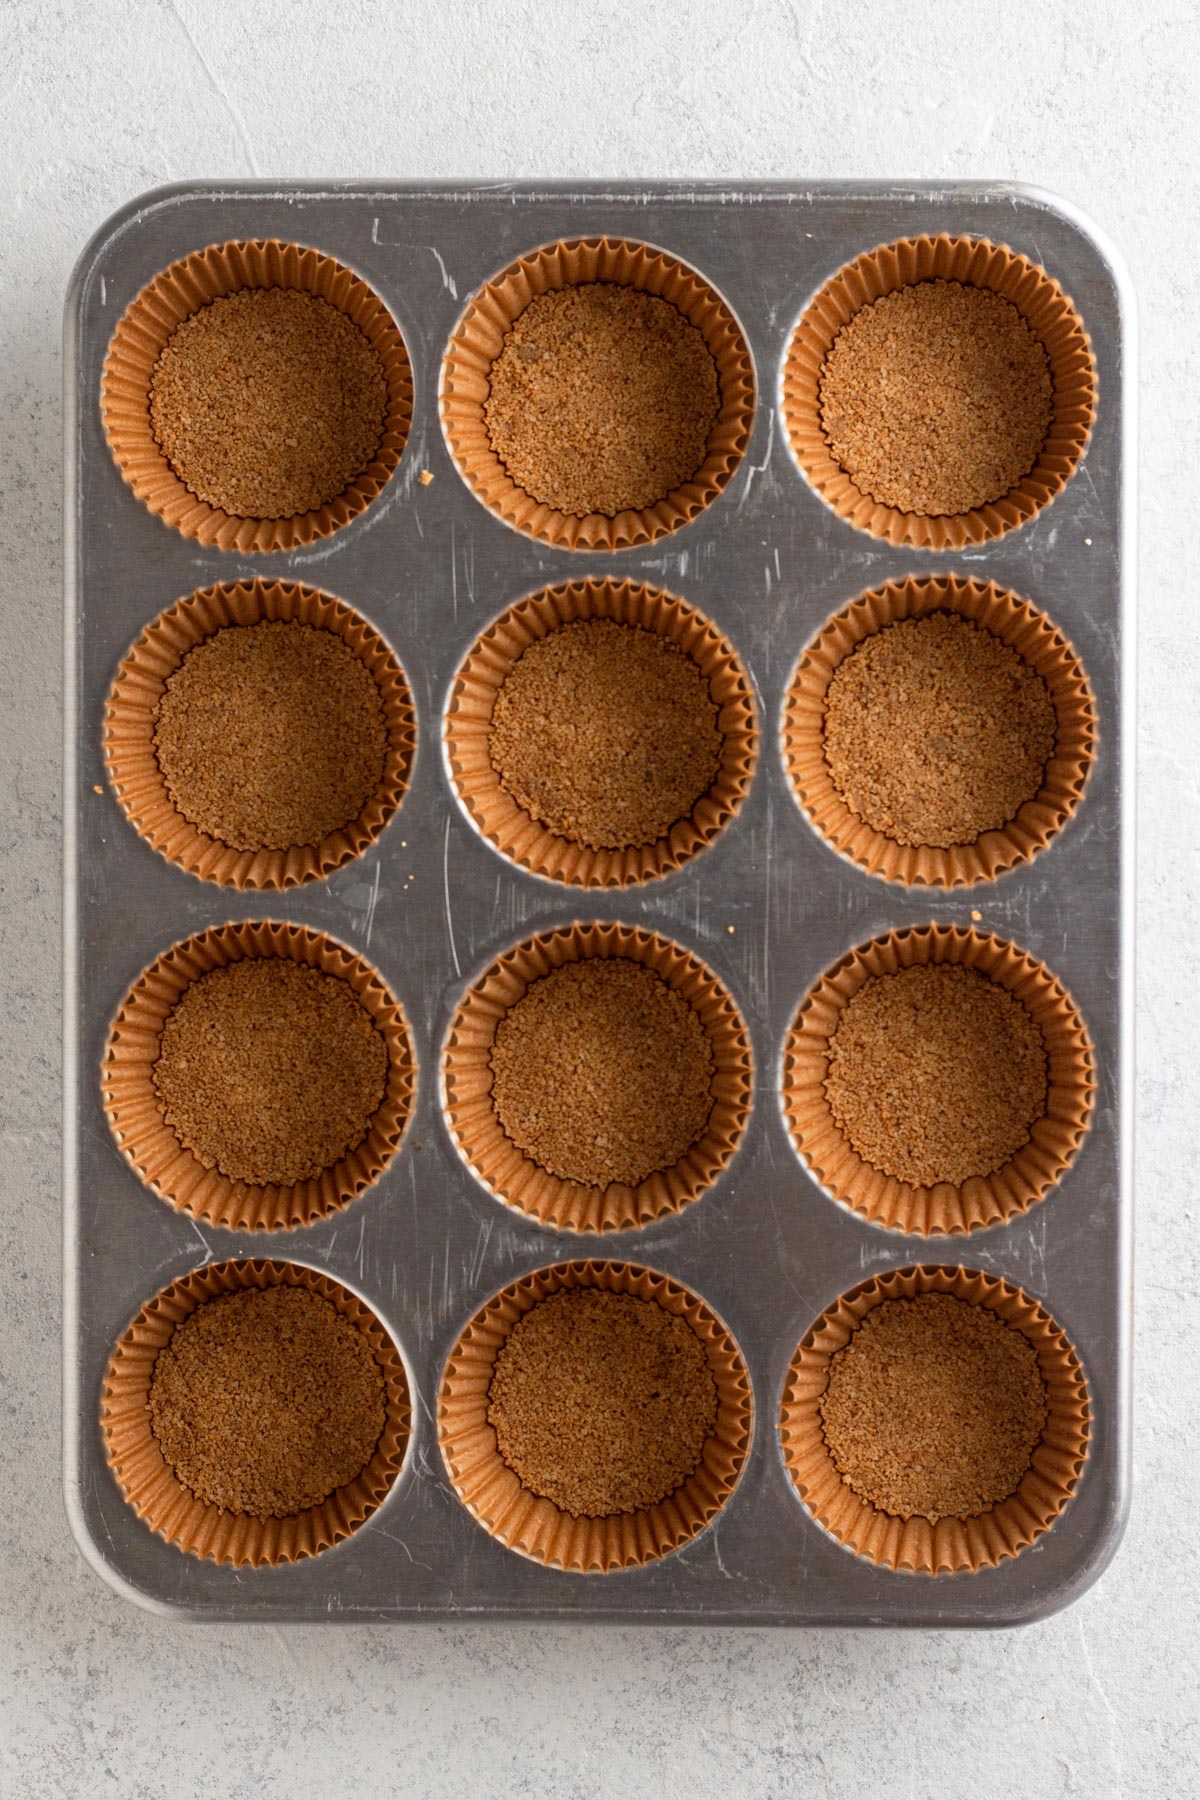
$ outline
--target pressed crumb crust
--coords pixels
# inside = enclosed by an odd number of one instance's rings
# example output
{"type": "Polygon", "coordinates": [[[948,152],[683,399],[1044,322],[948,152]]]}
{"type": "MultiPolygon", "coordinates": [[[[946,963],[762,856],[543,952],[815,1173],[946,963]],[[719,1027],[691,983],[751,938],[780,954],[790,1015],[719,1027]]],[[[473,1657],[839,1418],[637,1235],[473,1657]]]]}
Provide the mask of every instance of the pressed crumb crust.
{"type": "Polygon", "coordinates": [[[385,1094],[388,1060],[387,1044],[351,985],[341,978],[278,956],[244,959],[200,976],[183,991],[164,1025],[152,1077],[161,1113],[182,1144],[206,1167],[253,1185],[290,1185],[316,1177],[362,1143],[385,1094]]]}
{"type": "Polygon", "coordinates": [[[839,331],[823,364],[819,392],[821,423],[832,454],[862,493],[883,505],[923,516],[957,515],[1001,499],[1034,467],[1051,424],[1053,386],[1046,349],[1017,308],[999,293],[938,278],[901,288],[860,309],[839,331]]]}
{"type": "Polygon", "coordinates": [[[621,1182],[631,1187],[678,1162],[705,1132],[712,1107],[713,1051],[698,1015],[688,1001],[651,969],[625,958],[597,958],[568,963],[535,982],[498,1023],[491,1054],[493,1104],[502,1129],[525,1155],[554,1176],[598,1188],[621,1182]]]}
{"type": "Polygon", "coordinates": [[[367,1338],[324,1297],[302,1288],[284,1285],[229,1293],[207,1301],[179,1323],[155,1362],[147,1401],[153,1430],[164,1458],[180,1482],[200,1500],[233,1513],[262,1518],[291,1516],[317,1504],[358,1477],[373,1455],[386,1424],[385,1381],[367,1338]]]}
{"type": "Polygon", "coordinates": [[[319,296],[286,288],[247,288],[204,305],[177,328],[160,354],[151,376],[150,417],[154,438],[180,480],[197,498],[236,517],[282,520],[316,509],[336,499],[370,465],[382,439],[388,407],[388,384],[382,361],[364,332],[348,316],[319,296]]]}
{"type": "Polygon", "coordinates": [[[515,484],[540,503],[576,517],[647,509],[691,480],[701,468],[720,407],[719,374],[702,332],[669,301],[634,288],[608,283],[586,283],[537,295],[514,322],[490,371],[484,422],[494,451],[515,484]]]}
{"type": "Polygon", "coordinates": [[[387,730],[382,698],[373,674],[343,639],[331,631],[293,621],[264,621],[252,626],[225,627],[191,650],[168,680],[156,710],[155,752],[171,802],[199,831],[231,848],[250,851],[315,845],[354,822],[380,787],[386,760],[387,730]]]}
{"type": "Polygon", "coordinates": [[[1047,1421],[1046,1387],[1032,1342],[989,1309],[948,1294],[931,1294],[883,1302],[866,1315],[847,1344],[832,1357],[820,1412],[826,1444],[844,1483],[876,1509],[900,1518],[972,1518],[1010,1497],[1020,1486],[1047,1421]]]}
{"type": "Polygon", "coordinates": [[[900,845],[946,847],[974,844],[982,833],[1004,827],[1040,791],[1057,736],[1057,715],[1045,680],[1014,649],[985,628],[954,614],[938,613],[890,624],[863,641],[836,669],[825,696],[824,755],[834,785],[845,804],[868,824],[900,845]]]}
{"type": "Polygon", "coordinates": [[[638,1296],[580,1287],[553,1293],[517,1320],[498,1355],[489,1391],[488,1422],[495,1429],[499,1454],[526,1487],[575,1517],[598,1518],[639,1511],[666,1498],[695,1472],[717,1417],[717,1392],[702,1341],[686,1319],[638,1296]]]}
{"type": "Polygon", "coordinates": [[[919,1188],[994,1174],[1029,1141],[1031,1126],[1046,1113],[1047,1061],[1042,1031],[1017,996],[976,970],[950,964],[915,965],[893,974],[871,977],[847,1000],[828,1045],[825,1094],[836,1125],[859,1156],[884,1173],[919,1188]]]}
{"type": "Polygon", "coordinates": [[[503,786],[517,804],[551,832],[596,850],[651,845],[689,814],[716,779],[724,742],[707,679],[691,657],[656,632],[604,619],[571,621],[527,646],[496,694],[489,743],[490,758],[503,786]]]}

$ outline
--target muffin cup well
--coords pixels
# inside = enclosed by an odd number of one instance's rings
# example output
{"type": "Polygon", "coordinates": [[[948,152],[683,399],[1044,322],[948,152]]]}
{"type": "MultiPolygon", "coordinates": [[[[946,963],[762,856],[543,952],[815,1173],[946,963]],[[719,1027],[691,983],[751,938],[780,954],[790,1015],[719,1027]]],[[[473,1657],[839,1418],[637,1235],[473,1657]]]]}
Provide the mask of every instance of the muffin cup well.
{"type": "Polygon", "coordinates": [[[786,1041],[782,1083],[784,1111],[796,1148],[817,1181],[833,1196],[876,1225],[921,1236],[964,1234],[1012,1219],[1043,1198],[1069,1168],[1090,1121],[1095,1086],[1093,1053],[1087,1030],[1069,994],[1041,963],[1014,945],[970,928],[931,926],[894,931],[849,951],[818,980],[803,1002],[786,1041]],[[1017,996],[1039,1027],[1046,1049],[1048,1090],[1045,1115],[1032,1126],[1029,1141],[993,1175],[917,1188],[883,1172],[859,1156],[835,1123],[825,1093],[829,1044],[846,1003],[869,979],[926,964],[955,964],[976,970],[1017,996]]]}
{"type": "Polygon", "coordinates": [[[598,1574],[646,1564],[680,1547],[704,1529],[726,1504],[746,1463],[753,1429],[753,1397],[746,1364],[731,1333],[699,1297],[673,1279],[645,1267],[607,1261],[576,1261],[551,1266],[527,1275],[490,1299],[465,1326],[446,1363],[438,1403],[438,1438],[456,1493],[476,1519],[499,1542],[531,1559],[564,1570],[598,1574]],[[488,1422],[488,1398],[497,1357],[518,1319],[553,1293],[582,1286],[636,1296],[685,1318],[702,1340],[719,1401],[716,1422],[695,1472],[664,1500],[633,1513],[578,1519],[527,1488],[499,1454],[495,1430],[488,1422]]]}
{"type": "Polygon", "coordinates": [[[785,698],[782,735],[784,759],[796,796],[815,828],[831,845],[873,875],[909,886],[924,885],[951,889],[990,880],[1034,857],[1058,834],[1078,806],[1096,752],[1096,705],[1088,680],[1072,646],[1041,611],[1024,599],[991,583],[959,577],[913,576],[872,589],[833,616],[803,651],[785,698]],[[834,786],[824,752],[824,718],[827,690],[838,667],[859,645],[892,623],[942,612],[956,614],[981,626],[1015,650],[1046,682],[1057,718],[1056,746],[1045,770],[1041,788],[1005,827],[982,833],[975,843],[946,848],[902,845],[868,824],[850,808],[834,786]]]}
{"type": "Polygon", "coordinates": [[[335,532],[364,510],[383,489],[400,460],[411,426],[413,389],[410,363],[403,338],[387,309],[365,281],[337,261],[313,249],[272,239],[214,244],[173,263],[137,294],[120,320],[109,346],[102,375],[101,412],[106,437],[123,479],[139,499],[168,525],[202,544],[256,554],[297,548],[335,532]],[[284,288],[319,295],[351,319],[363,332],[380,358],[388,386],[388,404],[382,437],[370,464],[337,498],[316,509],[284,519],[262,520],[232,515],[197,498],[178,477],[152,435],[149,408],[150,383],[157,359],[178,326],[211,301],[250,288],[284,288]]]}
{"type": "Polygon", "coordinates": [[[533,936],[498,957],[468,989],[455,1012],[444,1050],[443,1073],[446,1116],[460,1151],[490,1191],[511,1207],[550,1226],[576,1232],[599,1232],[635,1228],[685,1207],[710,1188],[734,1154],[748,1121],[753,1091],[753,1058],[748,1032],[728,991],[699,959],[658,934],[621,924],[581,924],[533,936]],[[695,1008],[710,1044],[714,1062],[712,1111],[704,1134],[673,1167],[652,1173],[634,1187],[614,1182],[603,1188],[586,1186],[551,1174],[525,1155],[505,1133],[492,1101],[491,1051],[498,1024],[534,982],[568,963],[596,958],[626,958],[653,970],[695,1008]]]}
{"type": "Polygon", "coordinates": [[[809,1511],[826,1530],[855,1553],[883,1567],[931,1575],[993,1567],[1035,1541],[1049,1529],[1073,1495],[1088,1453],[1092,1421],[1088,1389],[1079,1359],[1059,1326],[1035,1300],[1002,1279],[960,1267],[913,1267],[870,1279],[839,1297],[808,1330],[791,1360],[781,1403],[779,1427],[784,1460],[792,1480],[809,1511]],[[882,1302],[943,1293],[986,1308],[1023,1333],[1034,1348],[1046,1388],[1047,1422],[1019,1488],[1008,1498],[971,1519],[899,1518],[877,1509],[843,1481],[825,1441],[819,1407],[827,1387],[831,1360],[848,1342],[864,1317],[882,1302]]]}
{"type": "Polygon", "coordinates": [[[122,1335],[111,1356],[103,1384],[101,1427],[107,1459],[127,1502],[150,1529],[186,1553],[235,1566],[278,1565],[314,1555],[347,1537],[382,1504],[402,1465],[412,1425],[409,1389],[402,1360],[388,1333],[363,1301],[328,1276],[303,1266],[254,1259],[208,1265],[179,1278],[146,1304],[122,1335]],[[283,1518],[243,1516],[199,1499],[181,1483],[161,1452],[150,1421],[149,1392],[157,1359],[179,1323],[206,1302],[226,1293],[280,1285],[303,1287],[332,1303],[367,1339],[385,1380],[386,1427],[369,1462],[356,1478],[317,1505],[283,1518]]]}
{"type": "Polygon", "coordinates": [[[455,677],[445,721],[446,749],[455,784],[477,828],[497,849],[531,872],[579,887],[622,887],[667,875],[708,846],[737,812],[750,786],[757,750],[757,713],[750,680],[733,646],[709,620],[675,595],[631,581],[596,578],[543,589],[509,608],[476,641],[455,677]],[[604,619],[653,631],[688,654],[709,683],[724,741],[716,779],[689,814],[652,845],[598,851],[552,833],[522,808],[504,788],[490,757],[490,732],[497,693],[528,646],[574,620],[604,619]]]}
{"type": "Polygon", "coordinates": [[[485,506],[512,527],[546,544],[569,549],[611,551],[652,542],[679,529],[711,504],[731,480],[748,443],[753,423],[755,392],[753,367],[745,339],[729,307],[698,272],[662,250],[631,240],[602,237],[558,241],[517,259],[481,287],[468,304],[450,340],[443,365],[440,402],[443,428],[451,454],[464,480],[485,506]],[[534,298],[549,291],[589,283],[609,283],[633,288],[669,300],[703,335],[718,372],[721,402],[703,463],[692,479],[645,510],[575,517],[540,503],[514,482],[490,443],[485,417],[492,365],[500,354],[506,334],[534,298]]]}
{"type": "Polygon", "coordinates": [[[124,998],[110,1029],[101,1071],[103,1104],[117,1143],[142,1180],[174,1208],[206,1222],[232,1229],[277,1230],[299,1227],[331,1215],[373,1183],[396,1154],[414,1101],[415,1067],[408,1025],[401,1007],[375,971],[346,947],[308,927],[270,922],[241,922],[210,928],[171,947],[142,973],[124,998]],[[247,958],[280,957],[317,969],[347,981],[384,1039],[389,1059],[385,1094],[362,1143],[316,1177],[291,1185],[256,1185],[228,1178],[205,1165],[182,1144],[161,1113],[153,1080],[164,1024],[187,986],[206,973],[247,958]]]}
{"type": "Polygon", "coordinates": [[[1071,299],[1047,272],[1017,252],[983,238],[943,235],[902,239],[867,252],[838,271],[808,304],[791,337],[782,370],[782,404],[785,429],[802,472],[821,497],[851,525],[891,542],[933,549],[955,549],[1001,536],[1032,518],[1067,482],[1084,454],[1096,412],[1097,376],[1090,340],[1071,299]],[[1049,431],[1033,469],[999,500],[960,514],[927,517],[882,504],[863,494],[832,454],[821,420],[820,385],[824,362],[840,329],[865,306],[898,289],[935,278],[995,291],[1017,307],[1046,349],[1054,388],[1049,431]]]}
{"type": "Polygon", "coordinates": [[[238,889],[289,888],[324,877],[363,852],[379,836],[402,802],[412,767],[416,734],[411,695],[403,670],[388,644],[362,617],[338,599],[302,584],[257,580],[213,586],[189,595],[161,613],[141,634],[120,664],[104,712],[104,751],[110,782],[132,826],[164,857],[198,878],[238,889]],[[177,810],[166,787],[155,750],[156,712],[169,680],[192,649],[227,626],[255,626],[264,621],[294,622],[335,633],[369,669],[380,691],[387,731],[387,747],[381,784],[357,819],[315,844],[279,849],[237,850],[203,833],[177,810]]]}

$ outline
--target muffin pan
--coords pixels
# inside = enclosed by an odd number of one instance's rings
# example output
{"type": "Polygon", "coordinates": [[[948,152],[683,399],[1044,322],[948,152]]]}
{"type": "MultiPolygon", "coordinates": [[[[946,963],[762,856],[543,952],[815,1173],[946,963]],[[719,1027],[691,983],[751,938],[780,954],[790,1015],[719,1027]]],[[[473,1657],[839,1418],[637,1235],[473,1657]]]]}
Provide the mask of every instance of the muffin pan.
{"type": "MultiPolygon", "coordinates": [[[[584,1620],[634,1623],[997,1625],[1036,1619],[1066,1604],[1098,1575],[1120,1538],[1128,1491],[1131,922],[1132,405],[1128,287],[1106,244],[1067,207],[1031,190],[998,186],[247,186],[179,187],[143,197],[106,224],[80,259],[66,324],[67,498],[65,1313],[65,1454],[68,1513],[84,1555],[122,1594],[163,1613],[215,1620],[584,1620]],[[820,835],[787,772],[787,698],[800,656],[837,615],[874,590],[933,575],[1017,595],[1067,640],[1089,687],[1086,781],[1025,854],[954,862],[960,885],[904,885],[946,873],[946,858],[878,859],[820,835]],[[184,940],[272,920],[279,929],[232,937],[332,941],[374,977],[406,1027],[416,1081],[387,1152],[326,1211],[223,1213],[166,1203],[117,1143],[105,1112],[104,1064],[114,1017],[144,971],[184,940]],[[141,1519],[113,1475],[102,1426],[106,1372],[118,1340],[164,1290],[232,1280],[224,1265],[255,1262],[325,1278],[376,1321],[411,1401],[382,1486],[339,1533],[276,1532],[283,1560],[232,1568],[220,1556],[237,1531],[201,1531],[187,1554],[141,1519]],[[340,603],[395,652],[410,708],[397,807],[329,856],[170,859],[169,819],[142,837],[110,781],[105,712],[121,661],[161,614],[208,590],[291,582],[340,603]],[[803,1002],[857,950],[933,926],[954,943],[1050,973],[1072,1011],[1080,1106],[1068,1149],[1017,1208],[902,1207],[907,1232],[865,1217],[796,1145],[791,1040],[803,1002]],[[696,1187],[657,1206],[570,1209],[573,1231],[500,1199],[464,1146],[445,1063],[465,999],[529,940],[618,941],[657,943],[718,996],[743,1035],[728,1076],[735,1119],[696,1187]],[[229,272],[262,285],[325,262],[390,343],[389,318],[404,340],[403,425],[367,491],[308,531],[191,519],[185,495],[167,508],[142,434],[138,485],[123,481],[106,437],[100,394],[106,355],[127,306],[171,267],[221,244],[255,251],[202,257],[198,304],[229,272]],[[512,820],[496,824],[462,771],[478,691],[457,676],[504,614],[582,582],[645,584],[733,650],[743,755],[736,786],[702,829],[659,858],[546,858],[512,820]],[[804,471],[820,446],[789,439],[788,365],[797,323],[838,278],[859,264],[904,279],[973,269],[1031,284],[1050,274],[1085,327],[1057,345],[1078,405],[1054,441],[1075,446],[1029,505],[996,508],[986,530],[907,530],[804,471]],[[580,1277],[687,1298],[738,1372],[739,1413],[722,1477],[688,1526],[595,1562],[521,1537],[522,1488],[498,1511],[452,1417],[455,1381],[507,1291],[537,1295],[580,1277]],[[806,1505],[785,1461],[819,1360],[871,1286],[1003,1295],[1013,1322],[1046,1321],[1074,1408],[1052,1475],[1072,1496],[1034,1521],[974,1533],[983,1553],[904,1552],[911,1533],[888,1531],[882,1564],[837,1523],[837,1493],[806,1505]],[[478,362],[520,296],[563,279],[646,282],[706,326],[727,401],[712,479],[624,522],[567,526],[515,501],[483,468],[478,362]],[[989,240],[975,260],[938,258],[941,239],[989,240]],[[902,240],[935,248],[871,257],[902,240]]],[[[160,681],[176,645],[154,637],[148,678],[160,681]]],[[[139,401],[123,382],[121,428],[137,436],[139,401]]],[[[160,287],[175,317],[192,289],[160,287]]]]}

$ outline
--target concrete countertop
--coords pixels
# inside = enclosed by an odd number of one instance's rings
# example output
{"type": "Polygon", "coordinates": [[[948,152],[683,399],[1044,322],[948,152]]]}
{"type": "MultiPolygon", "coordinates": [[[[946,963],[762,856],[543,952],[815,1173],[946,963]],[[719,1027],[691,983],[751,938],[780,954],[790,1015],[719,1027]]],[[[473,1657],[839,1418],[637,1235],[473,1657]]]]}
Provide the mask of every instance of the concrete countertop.
{"type": "Polygon", "coordinates": [[[1200,325],[1192,247],[1200,197],[1200,17],[1190,0],[1079,0],[1079,4],[770,0],[693,0],[689,7],[568,0],[346,0],[336,9],[296,0],[9,0],[0,25],[0,563],[7,638],[0,662],[0,948],[5,1159],[0,1217],[0,1491],[6,1549],[0,1596],[0,1794],[16,1796],[328,1796],[381,1790],[423,1796],[820,1796],[1132,1799],[1200,1793],[1200,1561],[1195,1524],[1200,1284],[1191,1148],[1198,1093],[1194,919],[1200,900],[1200,621],[1192,475],[1200,426],[1200,325]],[[72,1546],[60,1500],[59,1433],[60,344],[62,293],[79,248],[109,212],[145,188],[198,176],[598,176],[1007,178],[1054,189],[1091,213],[1123,249],[1140,295],[1142,360],[1138,1284],[1135,1504],[1125,1544],[1101,1581],[1067,1613],[1019,1632],[987,1635],[463,1629],[181,1627],[135,1611],[95,1579],[72,1546]]]}

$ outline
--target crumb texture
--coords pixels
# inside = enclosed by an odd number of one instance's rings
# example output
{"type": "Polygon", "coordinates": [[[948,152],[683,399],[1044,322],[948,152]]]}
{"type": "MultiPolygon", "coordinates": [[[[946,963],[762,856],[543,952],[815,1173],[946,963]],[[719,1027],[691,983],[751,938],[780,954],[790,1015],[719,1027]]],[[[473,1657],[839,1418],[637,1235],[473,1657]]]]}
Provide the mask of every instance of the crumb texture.
{"type": "Polygon", "coordinates": [[[496,1432],[499,1454],[526,1487],[577,1518],[600,1518],[639,1511],[666,1498],[695,1472],[717,1418],[717,1392],[702,1341],[687,1320],[652,1301],[590,1287],[554,1292],[518,1319],[497,1358],[489,1393],[488,1420],[496,1432]]]}
{"type": "Polygon", "coordinates": [[[893,623],[863,641],[835,670],[825,699],[824,752],[831,779],[844,803],[870,826],[902,845],[946,848],[975,843],[982,833],[1003,828],[1040,791],[1057,736],[1057,716],[1046,682],[1014,649],[991,632],[957,615],[941,613],[893,623]]]}
{"type": "Polygon", "coordinates": [[[822,425],[832,453],[862,493],[881,504],[926,517],[959,514],[1001,499],[1034,467],[1052,421],[1053,386],[1046,349],[1017,308],[999,293],[937,278],[901,288],[862,308],[837,334],[823,365],[819,394],[822,425]]]}
{"type": "Polygon", "coordinates": [[[826,1444],[844,1483],[876,1509],[898,1518],[972,1518],[1010,1497],[1020,1485],[1047,1422],[1046,1387],[1032,1342],[988,1308],[946,1294],[933,1293],[883,1302],[866,1315],[847,1344],[832,1357],[820,1412],[826,1444]]]}
{"type": "Polygon", "coordinates": [[[380,787],[385,769],[387,732],[383,700],[371,671],[337,633],[293,621],[264,621],[253,626],[228,626],[193,648],[170,677],[156,709],[155,752],[169,796],[178,811],[199,830],[234,849],[251,851],[319,845],[327,836],[355,822],[380,787]]]}
{"type": "Polygon", "coordinates": [[[632,1186],[679,1161],[705,1132],[712,1107],[713,1052],[699,1016],[689,1002],[654,971],[626,958],[598,958],[568,963],[534,983],[498,1023],[491,1055],[494,1107],[503,1130],[526,1156],[555,1176],[602,1189],[615,1182],[632,1186]]]}
{"type": "Polygon", "coordinates": [[[148,1396],[152,1428],[166,1463],[197,1499],[238,1515],[285,1518],[317,1505],[358,1477],[373,1455],[386,1423],[386,1382],[367,1339],[331,1302],[307,1289],[282,1285],[230,1293],[207,1301],[181,1321],[156,1360],[148,1396]]]}
{"type": "Polygon", "coordinates": [[[151,377],[150,416],[154,438],[180,480],[199,499],[234,516],[261,519],[287,519],[333,502],[369,466],[383,437],[388,404],[387,378],[377,352],[357,323],[321,297],[287,288],[248,288],[205,304],[177,328],[160,354],[151,377]]]}
{"type": "Polygon", "coordinates": [[[618,284],[586,283],[537,295],[514,322],[491,369],[484,419],[492,447],[515,484],[540,503],[576,517],[647,509],[691,480],[702,466],[721,402],[717,369],[702,332],[666,299],[618,284]]]}
{"type": "Polygon", "coordinates": [[[153,1080],[162,1116],[184,1146],[206,1167],[253,1185],[291,1185],[320,1175],[363,1142],[385,1094],[388,1062],[387,1043],[348,981],[281,957],[248,958],[201,975],[186,988],[164,1024],[153,1080]]]}
{"type": "Polygon", "coordinates": [[[692,658],[658,633],[600,618],[569,622],[527,647],[496,694],[489,743],[490,758],[504,788],[527,813],[555,834],[597,850],[647,846],[666,836],[675,823],[687,817],[716,779],[724,742],[707,679],[692,658]]]}
{"type": "Polygon", "coordinates": [[[1047,1056],[1041,1030],[1017,996],[978,971],[949,963],[911,966],[894,974],[869,978],[847,1001],[828,1045],[825,1092],[835,1123],[859,1156],[886,1174],[919,1188],[994,1174],[1029,1141],[1031,1127],[1046,1113],[1047,1056]]]}

